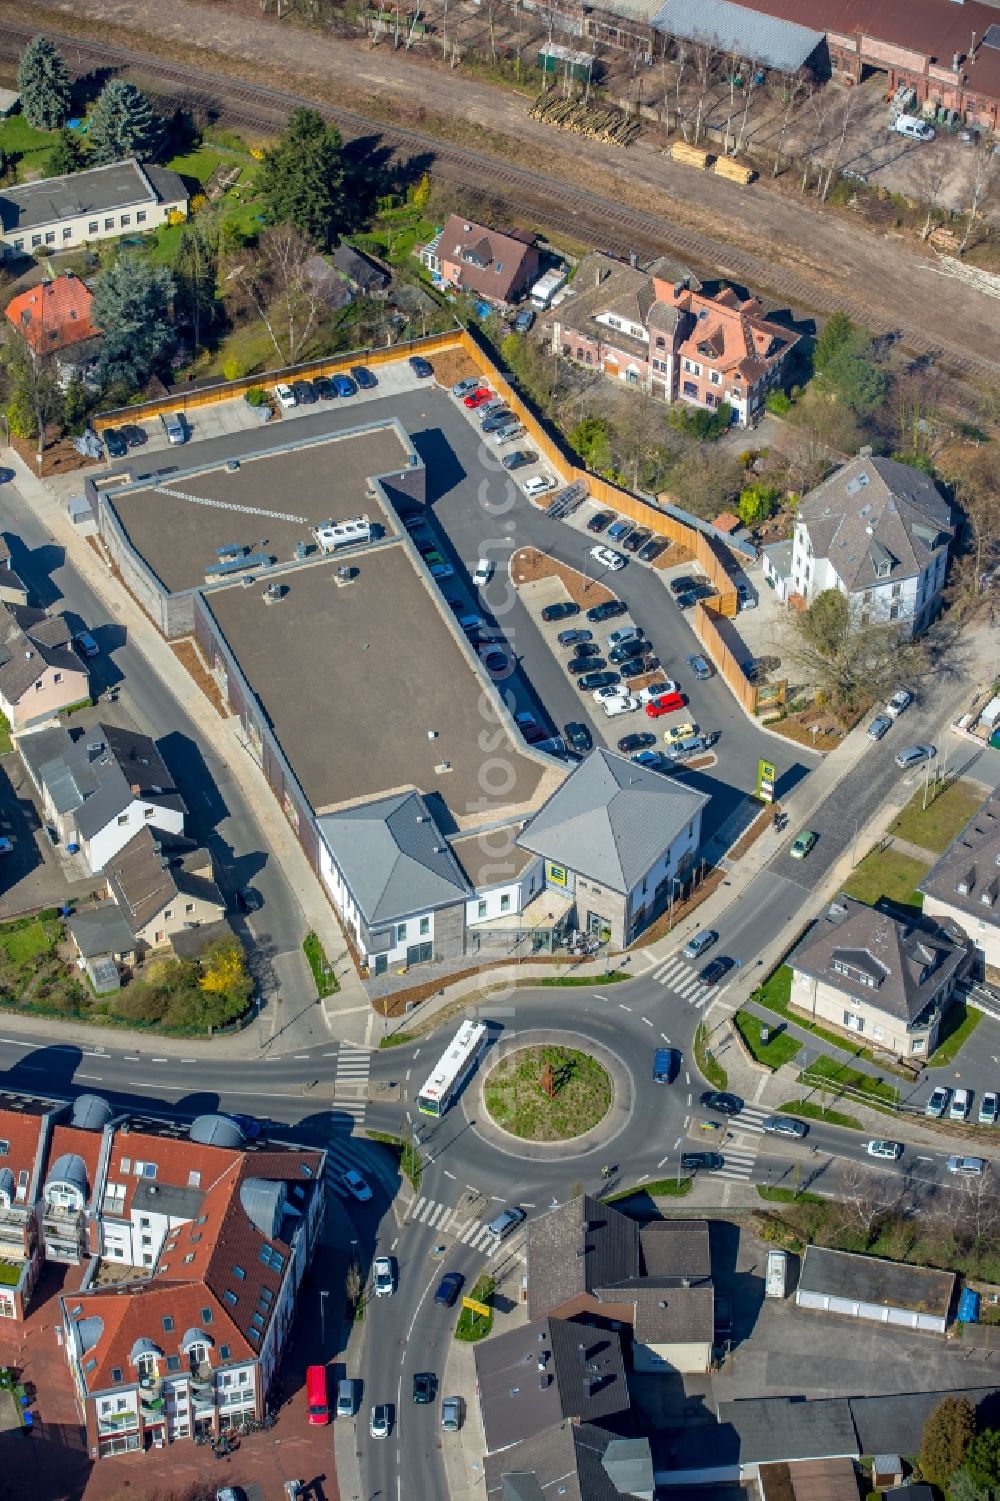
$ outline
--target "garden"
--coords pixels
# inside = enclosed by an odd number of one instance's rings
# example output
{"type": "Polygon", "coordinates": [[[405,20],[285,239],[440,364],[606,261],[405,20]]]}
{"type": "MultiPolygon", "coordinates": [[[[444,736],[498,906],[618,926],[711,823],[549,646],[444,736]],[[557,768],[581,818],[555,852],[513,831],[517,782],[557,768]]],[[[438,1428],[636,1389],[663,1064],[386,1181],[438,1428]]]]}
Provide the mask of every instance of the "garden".
{"type": "Polygon", "coordinates": [[[609,1074],[597,1061],[576,1049],[546,1045],[518,1049],[501,1060],[491,1071],[484,1082],[485,1107],[494,1122],[513,1135],[526,1140],[545,1142],[572,1140],[594,1127],[605,1117],[612,1103],[613,1089],[609,1074]]]}

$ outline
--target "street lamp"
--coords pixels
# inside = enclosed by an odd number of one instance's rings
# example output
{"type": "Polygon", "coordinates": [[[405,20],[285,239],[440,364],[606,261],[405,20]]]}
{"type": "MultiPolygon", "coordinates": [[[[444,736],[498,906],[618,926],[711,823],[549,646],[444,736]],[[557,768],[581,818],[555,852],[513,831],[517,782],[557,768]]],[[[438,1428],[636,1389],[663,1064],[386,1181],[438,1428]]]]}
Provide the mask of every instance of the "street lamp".
{"type": "Polygon", "coordinates": [[[322,1289],[319,1294],[320,1302],[321,1334],[321,1344],[325,1355],[325,1330],[326,1302],[328,1295],[328,1289],[322,1289]]]}

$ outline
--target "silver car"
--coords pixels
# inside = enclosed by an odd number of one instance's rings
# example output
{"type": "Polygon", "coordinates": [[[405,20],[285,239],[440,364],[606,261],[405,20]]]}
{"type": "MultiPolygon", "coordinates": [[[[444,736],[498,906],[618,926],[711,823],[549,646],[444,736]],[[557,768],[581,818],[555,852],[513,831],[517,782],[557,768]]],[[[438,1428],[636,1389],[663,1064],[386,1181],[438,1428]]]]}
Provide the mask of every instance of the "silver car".
{"type": "Polygon", "coordinates": [[[895,763],[899,769],[907,770],[935,758],[937,753],[936,747],[929,745],[911,745],[898,752],[895,757],[895,763]]]}
{"type": "Polygon", "coordinates": [[[892,726],[892,720],[887,714],[881,714],[875,717],[867,729],[867,736],[874,741],[880,741],[892,726]]]}
{"type": "Polygon", "coordinates": [[[956,1156],[948,1157],[946,1165],[949,1172],[953,1174],[965,1177],[977,1177],[982,1176],[986,1169],[986,1163],[983,1158],[972,1156],[956,1156]]]}
{"type": "Polygon", "coordinates": [[[682,950],[683,957],[692,960],[700,958],[717,940],[718,934],[711,930],[701,930],[692,937],[682,950]]]}
{"type": "Polygon", "coordinates": [[[441,1430],[450,1433],[458,1432],[462,1425],[463,1406],[461,1396],[451,1396],[443,1398],[441,1408],[441,1430]]]}

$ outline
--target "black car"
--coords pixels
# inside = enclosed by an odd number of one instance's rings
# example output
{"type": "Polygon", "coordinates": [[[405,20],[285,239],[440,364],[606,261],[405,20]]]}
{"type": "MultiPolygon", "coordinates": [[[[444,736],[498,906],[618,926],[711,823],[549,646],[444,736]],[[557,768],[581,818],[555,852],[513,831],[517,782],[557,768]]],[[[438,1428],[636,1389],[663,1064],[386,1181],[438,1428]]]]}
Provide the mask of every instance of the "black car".
{"type": "Polygon", "coordinates": [[[237,905],[241,911],[248,914],[259,910],[263,905],[263,899],[259,892],[251,886],[247,886],[237,891],[237,905]]]}
{"type": "Polygon", "coordinates": [[[692,608],[697,601],[699,597],[696,591],[688,591],[675,596],[675,600],[681,610],[686,610],[692,608]]]}
{"type": "Polygon", "coordinates": [[[128,444],[121,432],[111,427],[104,429],[102,436],[109,456],[113,458],[124,457],[128,452],[128,444]]]}
{"type": "Polygon", "coordinates": [[[360,389],[375,389],[378,385],[377,377],[366,367],[360,366],[350,368],[350,374],[360,389]]]}
{"type": "Polygon", "coordinates": [[[699,1103],[702,1108],[713,1110],[724,1115],[735,1116],[741,1113],[744,1107],[744,1102],[742,1098],[732,1093],[720,1091],[706,1091],[701,1094],[699,1103]]]}
{"type": "Polygon", "coordinates": [[[656,745],[656,735],[649,732],[635,732],[625,736],[618,741],[618,750],[626,755],[656,745]]]}
{"type": "Polygon", "coordinates": [[[465,1281],[464,1275],[457,1272],[449,1272],[442,1277],[434,1296],[434,1303],[439,1306],[452,1307],[456,1301],[465,1281]]]}
{"type": "Polygon", "coordinates": [[[640,561],[651,563],[657,559],[666,549],[669,544],[665,539],[653,537],[640,548],[638,556],[640,561]]]}
{"type": "Polygon", "coordinates": [[[529,450],[517,450],[504,456],[501,462],[505,471],[510,472],[525,466],[535,461],[537,455],[529,450]]]}
{"type": "Polygon", "coordinates": [[[603,533],[611,523],[614,518],[614,513],[607,511],[599,511],[587,521],[587,529],[591,532],[597,534],[603,533]]]}
{"type": "Polygon", "coordinates": [[[629,679],[645,675],[660,669],[661,665],[659,658],[653,657],[639,657],[631,659],[620,666],[622,678],[629,679]]]}
{"type": "Polygon", "coordinates": [[[609,661],[616,664],[645,656],[648,651],[648,644],[643,638],[637,638],[627,641],[621,642],[613,647],[609,654],[609,661]]]}
{"type": "Polygon", "coordinates": [[[705,987],[710,987],[716,985],[734,966],[734,961],[726,956],[717,956],[702,969],[698,976],[698,982],[705,987]]]}
{"type": "Polygon", "coordinates": [[[579,722],[570,722],[565,725],[564,732],[565,740],[572,750],[580,754],[587,754],[593,748],[593,741],[591,732],[587,726],[579,722]]]}
{"type": "Polygon", "coordinates": [[[422,357],[416,356],[411,356],[408,361],[409,366],[418,379],[424,379],[433,377],[433,369],[429,362],[422,357]]]}
{"type": "Polygon", "coordinates": [[[327,401],[336,399],[338,394],[331,377],[326,376],[317,376],[312,382],[313,389],[319,399],[327,401]]]}
{"type": "Polygon", "coordinates": [[[310,381],[300,380],[291,383],[291,389],[298,405],[308,405],[315,404],[317,400],[317,394],[310,381]]]}
{"type": "Polygon", "coordinates": [[[599,656],[579,656],[571,659],[566,665],[568,673],[572,676],[598,672],[607,665],[604,659],[599,656]]]}
{"type": "Polygon", "coordinates": [[[413,1375],[413,1402],[419,1405],[429,1405],[434,1399],[437,1387],[437,1378],[432,1372],[418,1372],[413,1375]]]}
{"type": "Polygon", "coordinates": [[[622,543],[623,551],[636,555],[651,538],[651,534],[648,530],[636,529],[630,533],[622,543]]]}
{"type": "Polygon", "coordinates": [[[581,643],[592,643],[593,633],[585,628],[570,628],[559,633],[557,637],[558,644],[562,647],[578,647],[581,643]]]}
{"type": "Polygon", "coordinates": [[[617,672],[606,670],[591,671],[577,680],[578,687],[583,691],[593,691],[603,687],[607,687],[620,682],[620,676],[617,672]]]}
{"type": "Polygon", "coordinates": [[[504,651],[494,650],[483,654],[482,658],[483,664],[492,677],[508,674],[512,670],[510,659],[504,651]]]}
{"type": "Polygon", "coordinates": [[[124,424],[120,430],[122,436],[130,448],[144,446],[148,440],[148,435],[145,429],[137,424],[124,424]]]}
{"type": "Polygon", "coordinates": [[[586,616],[587,620],[592,623],[601,623],[626,613],[628,608],[624,601],[618,600],[609,600],[595,606],[588,610],[586,616]]]}
{"type": "Polygon", "coordinates": [[[542,620],[549,623],[569,618],[580,613],[580,606],[571,601],[563,601],[544,607],[541,613],[542,620]]]}
{"type": "Polygon", "coordinates": [[[492,413],[484,418],[481,424],[481,430],[485,433],[493,433],[508,425],[516,422],[515,415],[508,410],[502,410],[492,413]]]}
{"type": "Polygon", "coordinates": [[[670,592],[676,596],[691,591],[696,591],[697,587],[696,581],[689,576],[679,576],[669,581],[669,586],[670,592]]]}
{"type": "Polygon", "coordinates": [[[715,1172],[720,1171],[724,1166],[724,1159],[721,1154],[713,1152],[688,1152],[681,1155],[681,1167],[683,1171],[692,1173],[700,1171],[715,1172]]]}
{"type": "Polygon", "coordinates": [[[583,641],[578,641],[575,646],[575,653],[576,657],[599,657],[602,649],[598,643],[583,641]]]}

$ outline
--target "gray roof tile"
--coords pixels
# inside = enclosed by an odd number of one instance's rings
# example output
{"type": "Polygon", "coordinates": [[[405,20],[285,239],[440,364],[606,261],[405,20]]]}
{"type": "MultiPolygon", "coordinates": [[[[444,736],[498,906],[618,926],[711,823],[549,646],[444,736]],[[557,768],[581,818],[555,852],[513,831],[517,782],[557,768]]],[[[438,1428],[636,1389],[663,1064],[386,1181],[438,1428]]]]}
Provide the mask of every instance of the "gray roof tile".
{"type": "Polygon", "coordinates": [[[956,1274],[818,1246],[808,1245],[802,1264],[798,1284],[799,1291],[851,1298],[889,1308],[921,1311],[935,1315],[947,1315],[955,1287],[956,1274]]]}
{"type": "Polygon", "coordinates": [[[565,1501],[621,1501],[625,1496],[652,1497],[654,1492],[653,1466],[647,1439],[625,1440],[603,1428],[586,1422],[576,1425],[568,1421],[519,1442],[501,1453],[487,1456],[485,1467],[487,1501],[565,1501]],[[622,1485],[642,1486],[634,1490],[622,1490],[622,1485]]]}
{"type": "Polygon", "coordinates": [[[579,1294],[637,1277],[641,1269],[638,1226],[619,1211],[585,1194],[528,1221],[527,1238],[528,1292],[529,1318],[545,1314],[579,1294]]]}
{"type": "Polygon", "coordinates": [[[753,60],[755,64],[792,74],[802,66],[823,41],[823,31],[776,18],[726,0],[668,0],[652,19],[652,27],[667,34],[699,42],[712,41],[725,53],[753,60]]]}
{"type": "Polygon", "coordinates": [[[994,792],[985,801],[933,866],[918,888],[923,893],[953,908],[967,918],[993,926],[1000,924],[1000,793],[994,792]]]}

